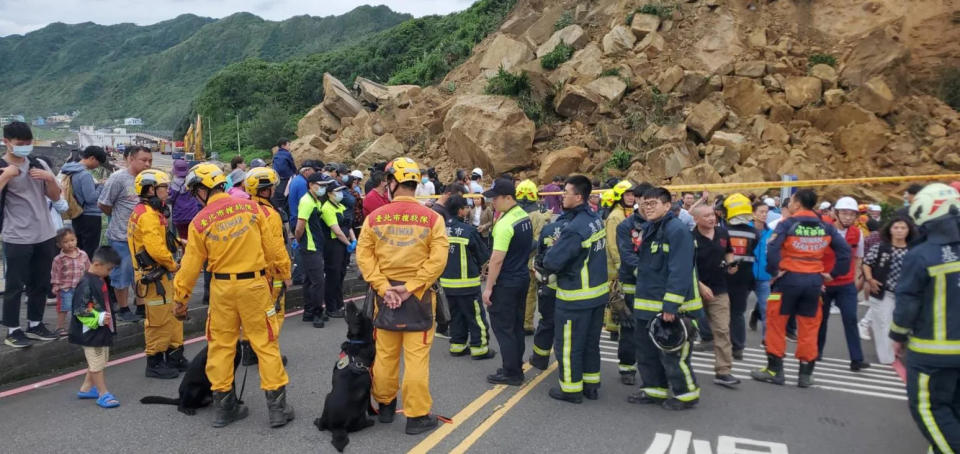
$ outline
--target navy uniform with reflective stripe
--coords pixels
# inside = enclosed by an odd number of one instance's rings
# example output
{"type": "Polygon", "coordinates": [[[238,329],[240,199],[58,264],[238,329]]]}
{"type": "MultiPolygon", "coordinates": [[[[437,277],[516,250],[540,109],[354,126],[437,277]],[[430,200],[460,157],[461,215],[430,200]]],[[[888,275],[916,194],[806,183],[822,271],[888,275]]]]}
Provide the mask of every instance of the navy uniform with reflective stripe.
{"type": "Polygon", "coordinates": [[[600,384],[600,360],[599,343],[603,320],[603,309],[608,299],[609,287],[606,256],[606,234],[602,219],[585,203],[564,213],[557,221],[565,223],[555,244],[547,252],[543,260],[543,266],[548,272],[557,276],[555,323],[555,344],[561,390],[570,393],[579,393],[585,388],[598,388],[600,384]]]}
{"type": "Polygon", "coordinates": [[[679,351],[671,353],[662,352],[652,341],[648,333],[648,323],[660,312],[683,315],[688,315],[695,320],[699,318],[702,308],[694,262],[695,248],[692,234],[672,212],[668,213],[658,221],[641,223],[642,235],[637,241],[635,263],[637,267],[636,276],[637,280],[633,314],[636,321],[637,360],[643,384],[642,390],[651,398],[664,399],[671,397],[689,403],[699,401],[700,391],[690,365],[691,339],[679,351]]]}
{"type": "MultiPolygon", "coordinates": [[[[537,282],[539,320],[535,332],[533,342],[533,354],[542,357],[549,357],[553,347],[555,331],[555,317],[556,291],[557,287],[556,278],[552,277],[546,284],[537,282]]],[[[554,222],[544,226],[541,230],[537,245],[537,254],[534,260],[538,264],[542,264],[543,258],[546,253],[559,237],[563,222],[554,222]]]]}
{"type": "Polygon", "coordinates": [[[927,221],[923,226],[928,236],[922,243],[912,245],[903,260],[902,272],[896,292],[896,303],[889,337],[899,342],[906,342],[907,387],[911,414],[936,453],[960,451],[960,375],[960,231],[957,217],[927,221]]]}
{"type": "Polygon", "coordinates": [[[481,266],[489,260],[491,254],[488,246],[474,226],[452,216],[446,220],[449,249],[447,264],[440,278],[440,284],[447,296],[451,312],[450,335],[450,353],[455,354],[463,354],[468,346],[468,336],[471,356],[481,356],[487,354],[489,334],[485,311],[481,302],[481,266]]]}
{"type": "MultiPolygon", "coordinates": [[[[621,259],[618,274],[622,287],[627,308],[633,308],[636,290],[637,248],[634,241],[642,232],[639,227],[644,221],[640,213],[636,212],[619,224],[616,229],[617,246],[621,259]]],[[[635,374],[637,370],[636,361],[636,342],[635,327],[628,327],[621,325],[618,343],[618,369],[621,374],[635,374]]]]}

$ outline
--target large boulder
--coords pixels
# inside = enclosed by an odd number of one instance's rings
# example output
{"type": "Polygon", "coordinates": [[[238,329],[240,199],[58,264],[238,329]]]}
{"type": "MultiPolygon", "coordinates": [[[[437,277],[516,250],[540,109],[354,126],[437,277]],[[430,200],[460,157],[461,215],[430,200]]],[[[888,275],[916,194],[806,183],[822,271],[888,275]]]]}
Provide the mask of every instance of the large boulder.
{"type": "Polygon", "coordinates": [[[751,61],[736,62],[734,72],[736,76],[755,78],[759,78],[764,76],[766,72],[766,62],[762,60],[749,60],[751,61]]]}
{"type": "Polygon", "coordinates": [[[875,76],[853,92],[853,100],[863,108],[872,112],[879,116],[883,116],[888,114],[893,110],[895,98],[891,90],[882,76],[875,76]]]}
{"type": "Polygon", "coordinates": [[[722,146],[708,145],[705,152],[705,162],[717,171],[720,175],[727,175],[733,172],[740,159],[740,155],[736,150],[722,146]]]}
{"type": "Polygon", "coordinates": [[[734,173],[723,177],[723,182],[726,183],[761,182],[765,180],[764,172],[758,167],[744,167],[739,169],[734,173]]]}
{"type": "Polygon", "coordinates": [[[566,148],[548,153],[542,160],[539,170],[539,181],[544,182],[548,182],[554,177],[560,175],[567,175],[576,172],[584,162],[588,159],[589,153],[587,148],[575,146],[571,146],[566,148]]]}
{"type": "Polygon", "coordinates": [[[674,65],[662,73],[656,81],[656,86],[661,93],[670,93],[680,82],[684,76],[684,71],[682,67],[678,65],[674,65]]]}
{"type": "Polygon", "coordinates": [[[358,166],[367,166],[377,162],[388,161],[403,155],[405,151],[403,144],[399,142],[393,134],[388,133],[381,136],[360,153],[355,159],[358,166]]]}
{"type": "Polygon", "coordinates": [[[664,50],[666,46],[666,41],[660,33],[656,32],[652,32],[648,34],[638,42],[635,48],[636,52],[644,54],[649,58],[653,58],[661,54],[664,50]]]}
{"type": "Polygon", "coordinates": [[[796,119],[808,121],[814,126],[822,131],[831,133],[845,126],[852,124],[860,124],[868,122],[876,118],[874,114],[854,104],[846,103],[835,108],[823,107],[808,107],[798,111],[796,119]]]}
{"type": "Polygon", "coordinates": [[[389,86],[361,77],[357,77],[354,84],[354,89],[358,91],[360,95],[360,99],[374,105],[380,105],[389,101],[400,100],[408,100],[419,95],[421,91],[420,87],[416,85],[401,85],[389,86]]]}
{"type": "Polygon", "coordinates": [[[648,14],[638,14],[640,13],[634,15],[630,27],[637,39],[642,39],[649,34],[657,31],[661,22],[659,16],[648,14]]]}
{"type": "Polygon", "coordinates": [[[878,29],[859,41],[857,45],[845,60],[844,68],[841,72],[839,81],[842,86],[853,88],[861,86],[874,76],[880,74],[885,74],[895,70],[902,66],[909,60],[910,54],[909,49],[901,42],[888,35],[882,27],[878,27],[878,29]]]}
{"type": "Polygon", "coordinates": [[[564,85],[562,90],[555,98],[555,110],[560,115],[568,118],[580,115],[590,115],[596,110],[600,102],[597,96],[584,88],[570,83],[564,85]]]}
{"type": "Polygon", "coordinates": [[[707,184],[722,183],[723,179],[716,169],[707,163],[701,163],[692,167],[685,168],[677,177],[670,181],[674,185],[687,184],[707,184]]]}
{"type": "Polygon", "coordinates": [[[748,147],[748,142],[746,137],[742,134],[723,131],[716,131],[711,138],[709,144],[726,147],[726,148],[731,149],[741,155],[741,161],[745,159],[743,156],[746,152],[748,147]]]}
{"type": "Polygon", "coordinates": [[[704,100],[695,106],[686,119],[686,127],[697,135],[701,141],[708,141],[714,133],[723,125],[727,118],[728,112],[725,108],[709,100],[704,100]]]}
{"type": "Polygon", "coordinates": [[[304,135],[290,143],[290,151],[295,161],[301,163],[306,160],[311,159],[323,159],[325,150],[330,145],[318,135],[304,135]]]}
{"type": "Polygon", "coordinates": [[[740,77],[723,77],[723,90],[722,92],[724,103],[728,106],[740,117],[747,117],[765,112],[770,108],[772,101],[763,86],[752,79],[740,77]]]}
{"type": "Polygon", "coordinates": [[[660,127],[654,135],[653,139],[659,142],[684,142],[687,138],[687,127],[682,123],[671,124],[660,127]]]}
{"type": "Polygon", "coordinates": [[[801,108],[807,105],[817,103],[821,98],[823,85],[821,79],[814,77],[788,77],[784,85],[784,89],[787,103],[796,108],[801,108]]]}
{"type": "Polygon", "coordinates": [[[838,77],[836,70],[832,66],[825,64],[818,64],[810,67],[810,76],[818,78],[822,81],[824,89],[829,89],[835,87],[837,83],[838,77]]]}
{"type": "Polygon", "coordinates": [[[780,144],[787,144],[790,140],[790,136],[788,132],[784,127],[777,123],[774,123],[762,117],[757,117],[754,123],[754,134],[763,142],[772,142],[780,144]]]}
{"type": "Polygon", "coordinates": [[[495,70],[502,66],[507,71],[511,71],[516,67],[526,62],[534,59],[534,54],[526,44],[502,34],[498,34],[488,46],[478,65],[481,70],[491,69],[495,70]]]}
{"type": "Polygon", "coordinates": [[[334,134],[341,129],[341,121],[329,111],[321,104],[319,104],[310,110],[298,123],[296,133],[298,137],[303,137],[309,135],[314,135],[318,136],[330,134],[334,134]]]}
{"type": "Polygon", "coordinates": [[[890,140],[888,136],[889,129],[885,122],[878,119],[874,119],[869,122],[847,126],[836,132],[833,137],[836,148],[845,154],[849,162],[860,162],[865,159],[869,159],[884,148],[890,140]]]}
{"type": "Polygon", "coordinates": [[[684,143],[670,143],[662,145],[647,152],[644,158],[647,170],[655,177],[659,179],[672,178],[678,175],[686,168],[692,166],[695,161],[695,153],[691,153],[684,143]]]}
{"type": "Polygon", "coordinates": [[[520,167],[530,165],[532,160],[531,149],[536,129],[534,123],[529,120],[514,100],[500,96],[478,95],[465,95],[458,98],[446,114],[443,124],[447,153],[457,165],[465,167],[479,167],[488,172],[498,174],[520,167]]]}
{"type": "Polygon", "coordinates": [[[618,77],[612,76],[607,76],[595,80],[586,85],[587,90],[603,98],[610,103],[619,103],[623,96],[627,88],[627,84],[623,80],[618,77]]]}
{"type": "Polygon", "coordinates": [[[608,33],[602,38],[602,47],[605,55],[613,55],[622,53],[632,49],[637,40],[632,30],[627,25],[617,25],[608,33]]]}
{"type": "Polygon", "coordinates": [[[583,29],[578,25],[574,24],[557,31],[545,42],[537,48],[536,57],[541,58],[548,53],[554,50],[554,48],[562,42],[575,49],[579,49],[583,47],[590,41],[589,37],[583,29]]]}
{"type": "Polygon", "coordinates": [[[364,111],[362,104],[353,97],[343,83],[328,73],[324,73],[323,78],[324,99],[322,104],[327,110],[340,119],[357,116],[362,111],[364,111]]]}

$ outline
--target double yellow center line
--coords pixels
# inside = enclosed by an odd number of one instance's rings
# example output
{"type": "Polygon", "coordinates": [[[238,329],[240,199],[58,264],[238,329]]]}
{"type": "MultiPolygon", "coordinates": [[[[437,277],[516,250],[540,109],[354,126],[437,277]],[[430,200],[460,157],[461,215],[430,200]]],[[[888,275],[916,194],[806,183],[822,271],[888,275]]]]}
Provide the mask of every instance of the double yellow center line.
{"type": "MultiPolygon", "coordinates": [[[[498,385],[479,396],[454,416],[451,424],[444,424],[411,449],[407,454],[423,454],[434,448],[448,436],[496,397],[509,387],[507,385],[498,385]]],[[[505,404],[495,409],[493,413],[468,435],[454,448],[449,452],[457,454],[464,453],[510,410],[534,388],[557,368],[557,363],[553,362],[548,368],[528,382],[520,387],[519,391],[508,399],[505,404]]],[[[525,363],[524,368],[525,373],[530,369],[530,365],[525,363]]]]}

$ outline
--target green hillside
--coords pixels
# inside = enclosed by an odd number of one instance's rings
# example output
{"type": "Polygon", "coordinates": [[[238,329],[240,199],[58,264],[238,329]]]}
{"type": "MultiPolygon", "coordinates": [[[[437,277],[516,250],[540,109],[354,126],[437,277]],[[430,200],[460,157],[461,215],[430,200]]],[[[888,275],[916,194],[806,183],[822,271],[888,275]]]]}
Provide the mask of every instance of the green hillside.
{"type": "Polygon", "coordinates": [[[500,25],[517,0],[479,0],[466,10],[444,16],[430,16],[409,20],[395,27],[367,37],[355,44],[327,52],[278,62],[250,59],[226,67],[208,82],[196,100],[193,111],[177,126],[176,135],[182,135],[194,115],[199,112],[207,119],[206,128],[212,124],[213,150],[227,154],[236,153],[238,128],[244,154],[262,153],[267,147],[270,137],[293,134],[297,121],[304,113],[323,99],[322,74],[329,71],[350,87],[357,75],[374,80],[394,84],[433,85],[469,56],[474,46],[500,25]]]}
{"type": "Polygon", "coordinates": [[[248,13],[238,13],[219,20],[188,15],[147,26],[124,24],[105,26],[89,23],[72,25],[56,23],[27,34],[0,37],[0,112],[33,116],[79,110],[78,123],[102,123],[115,118],[142,117],[149,129],[172,129],[188,112],[192,101],[211,77],[229,64],[253,58],[265,61],[281,61],[294,57],[316,54],[354,43],[368,35],[390,28],[409,19],[411,15],[395,13],[385,6],[361,6],[341,16],[318,17],[298,16],[279,22],[265,20],[248,13]]]}

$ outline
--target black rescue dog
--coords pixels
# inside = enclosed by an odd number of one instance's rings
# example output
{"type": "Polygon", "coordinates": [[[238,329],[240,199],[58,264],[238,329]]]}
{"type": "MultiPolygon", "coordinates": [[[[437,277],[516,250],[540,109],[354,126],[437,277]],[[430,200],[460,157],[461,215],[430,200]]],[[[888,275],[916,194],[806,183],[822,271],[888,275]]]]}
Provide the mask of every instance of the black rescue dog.
{"type": "Polygon", "coordinates": [[[314,420],[314,424],[320,431],[329,430],[332,434],[331,444],[341,453],[349,442],[348,432],[355,432],[373,425],[374,421],[367,416],[372,413],[371,398],[371,377],[370,372],[375,356],[375,347],[373,341],[373,323],[359,311],[353,303],[347,303],[345,317],[348,327],[347,342],[342,343],[339,358],[333,370],[331,391],[326,395],[322,416],[314,420]]]}
{"type": "MultiPolygon", "coordinates": [[[[205,370],[207,361],[208,347],[204,346],[202,350],[193,358],[184,374],[180,385],[178,398],[171,398],[160,396],[146,396],[139,401],[143,404],[156,404],[177,405],[180,412],[189,415],[195,415],[196,409],[209,406],[212,402],[212,396],[211,383],[207,377],[205,370]]],[[[241,361],[241,348],[238,342],[234,363],[234,370],[236,370],[241,361]]]]}

